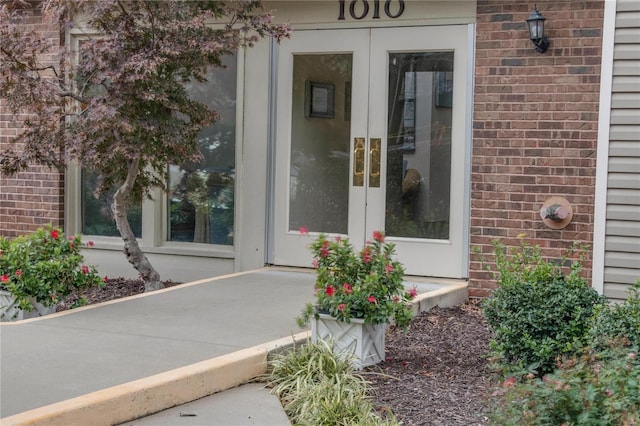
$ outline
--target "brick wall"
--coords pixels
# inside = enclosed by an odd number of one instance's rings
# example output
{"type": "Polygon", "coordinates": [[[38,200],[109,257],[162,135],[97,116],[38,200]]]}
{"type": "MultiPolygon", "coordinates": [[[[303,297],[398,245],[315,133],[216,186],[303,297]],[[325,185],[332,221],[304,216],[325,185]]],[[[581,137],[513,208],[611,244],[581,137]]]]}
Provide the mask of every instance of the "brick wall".
{"type": "MultiPolygon", "coordinates": [[[[63,177],[60,173],[38,166],[31,166],[27,171],[11,176],[0,176],[0,235],[12,237],[33,231],[44,224],[50,223],[56,226],[63,226],[63,210],[64,186],[63,177]]],[[[0,153],[10,149],[19,150],[21,146],[17,146],[11,141],[20,131],[22,117],[12,115],[6,108],[6,102],[0,98],[0,153]]],[[[40,32],[58,45],[60,41],[60,33],[57,26],[43,24],[38,10],[33,12],[26,24],[40,32]]],[[[50,61],[54,57],[46,57],[43,62],[50,61]]]]}
{"type": "MultiPolygon", "coordinates": [[[[495,285],[489,273],[483,270],[481,259],[491,262],[491,241],[498,238],[508,246],[519,245],[518,235],[524,232],[526,242],[542,247],[546,257],[556,258],[575,241],[592,245],[593,227],[598,109],[603,16],[604,1],[537,1],[537,8],[545,17],[545,32],[551,43],[546,53],[538,53],[529,39],[525,21],[532,9],[534,3],[509,1],[477,0],[476,56],[472,167],[470,296],[485,297],[495,285]],[[540,220],[539,211],[544,201],[554,195],[564,196],[571,204],[574,212],[573,221],[563,230],[551,230],[540,220]]],[[[585,272],[590,279],[591,255],[590,249],[585,264],[585,272]]]]}

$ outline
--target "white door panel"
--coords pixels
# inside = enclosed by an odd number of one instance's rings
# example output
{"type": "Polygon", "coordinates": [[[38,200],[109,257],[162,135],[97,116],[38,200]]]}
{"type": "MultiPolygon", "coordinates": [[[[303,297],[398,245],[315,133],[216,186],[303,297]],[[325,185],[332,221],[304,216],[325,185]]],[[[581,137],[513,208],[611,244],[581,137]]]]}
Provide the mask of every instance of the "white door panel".
{"type": "Polygon", "coordinates": [[[277,136],[274,238],[274,262],[281,265],[310,266],[311,258],[308,245],[318,233],[347,236],[355,246],[362,245],[374,230],[386,230],[387,240],[396,243],[398,256],[410,275],[463,277],[466,269],[463,264],[465,250],[464,203],[467,67],[467,26],[462,26],[298,31],[280,47],[278,69],[277,136]],[[300,235],[300,228],[306,228],[310,235],[300,235]]]}

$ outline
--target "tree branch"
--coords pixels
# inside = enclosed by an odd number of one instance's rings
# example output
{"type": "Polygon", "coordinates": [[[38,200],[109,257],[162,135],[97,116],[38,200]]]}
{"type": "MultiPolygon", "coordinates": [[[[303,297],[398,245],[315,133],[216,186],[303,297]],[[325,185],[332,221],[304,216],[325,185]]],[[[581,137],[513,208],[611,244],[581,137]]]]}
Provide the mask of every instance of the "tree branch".
{"type": "Polygon", "coordinates": [[[59,91],[58,96],[62,98],[67,97],[71,98],[79,102],[84,103],[89,103],[89,99],[83,97],[71,91],[59,91]]]}

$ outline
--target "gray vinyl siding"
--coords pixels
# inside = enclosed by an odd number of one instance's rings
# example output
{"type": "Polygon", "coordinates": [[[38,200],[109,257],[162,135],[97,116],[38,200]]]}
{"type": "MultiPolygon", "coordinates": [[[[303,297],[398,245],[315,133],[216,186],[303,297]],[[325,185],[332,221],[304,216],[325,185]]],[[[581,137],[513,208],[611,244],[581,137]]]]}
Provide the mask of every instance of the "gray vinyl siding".
{"type": "Polygon", "coordinates": [[[604,271],[604,294],[611,299],[625,299],[630,285],[640,278],[640,2],[636,0],[618,0],[617,5],[612,89],[607,190],[606,228],[604,271]]]}

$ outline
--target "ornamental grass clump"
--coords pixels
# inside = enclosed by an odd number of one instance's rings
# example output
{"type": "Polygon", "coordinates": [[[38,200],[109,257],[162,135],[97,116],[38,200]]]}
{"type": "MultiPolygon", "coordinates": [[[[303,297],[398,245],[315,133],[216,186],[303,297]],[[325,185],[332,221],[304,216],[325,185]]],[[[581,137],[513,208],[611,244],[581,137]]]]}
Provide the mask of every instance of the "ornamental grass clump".
{"type": "Polygon", "coordinates": [[[370,399],[368,383],[361,375],[355,373],[350,354],[346,353],[335,354],[333,343],[321,340],[313,343],[309,342],[304,345],[293,348],[282,354],[276,355],[269,365],[270,371],[266,378],[272,393],[278,396],[292,424],[307,425],[369,425],[373,426],[398,425],[393,414],[387,411],[384,418],[377,414],[370,399]]]}
{"type": "Polygon", "coordinates": [[[313,265],[316,270],[315,294],[316,298],[315,304],[308,304],[298,320],[299,326],[305,326],[311,316],[323,313],[331,315],[339,321],[350,322],[352,318],[363,319],[366,324],[386,324],[391,323],[396,326],[406,328],[409,324],[413,315],[409,302],[417,295],[416,289],[406,290],[403,283],[404,269],[401,263],[393,259],[395,245],[384,241],[384,233],[375,231],[372,241],[368,241],[360,251],[356,251],[347,238],[338,237],[332,240],[322,233],[311,245],[313,256],[313,265]]]}
{"type": "MultiPolygon", "coordinates": [[[[28,235],[21,236],[11,239],[0,237],[0,288],[7,290],[15,297],[17,306],[21,309],[26,311],[35,310],[34,302],[47,306],[53,306],[77,289],[86,288],[93,286],[103,285],[103,279],[99,277],[94,266],[84,265],[84,258],[80,253],[80,248],[84,245],[79,235],[65,237],[60,229],[48,226],[28,235]]],[[[86,243],[90,247],[93,243],[86,243]]]]}

